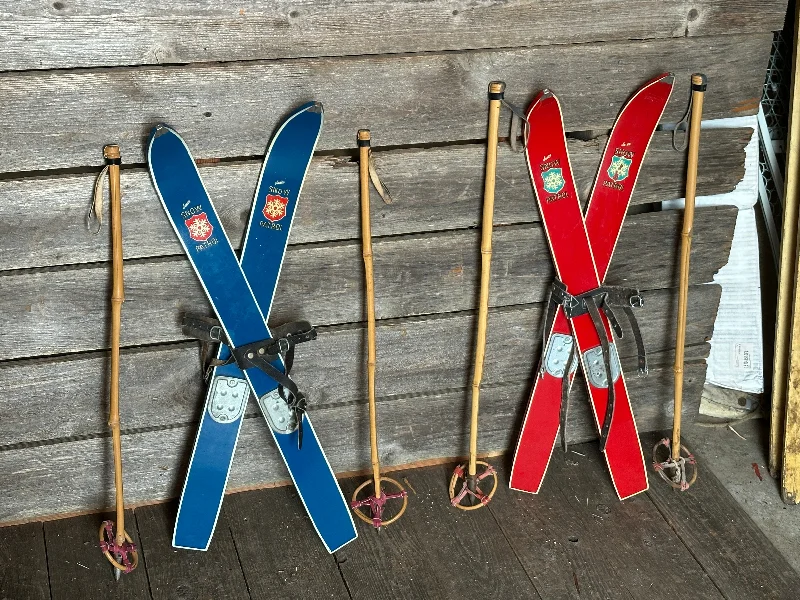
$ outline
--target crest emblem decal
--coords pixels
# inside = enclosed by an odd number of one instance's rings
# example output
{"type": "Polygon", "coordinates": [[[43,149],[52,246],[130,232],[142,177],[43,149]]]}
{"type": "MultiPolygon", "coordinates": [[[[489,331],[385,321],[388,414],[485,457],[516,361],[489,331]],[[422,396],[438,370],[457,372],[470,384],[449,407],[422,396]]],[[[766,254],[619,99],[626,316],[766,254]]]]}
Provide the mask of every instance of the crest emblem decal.
{"type": "Polygon", "coordinates": [[[632,161],[631,159],[614,155],[612,159],[611,163],[607,171],[608,176],[613,180],[618,182],[627,178],[632,161]]]}
{"type": "Polygon", "coordinates": [[[213,227],[209,221],[205,212],[202,212],[193,216],[189,219],[185,221],[191,239],[199,242],[203,242],[209,239],[213,231],[213,227]]]}
{"type": "Polygon", "coordinates": [[[262,212],[266,219],[273,222],[281,220],[286,214],[286,207],[290,198],[275,194],[268,194],[263,208],[262,212]]]}
{"type": "Polygon", "coordinates": [[[541,173],[544,189],[549,193],[554,194],[559,192],[563,189],[565,182],[561,168],[551,168],[541,173]]]}

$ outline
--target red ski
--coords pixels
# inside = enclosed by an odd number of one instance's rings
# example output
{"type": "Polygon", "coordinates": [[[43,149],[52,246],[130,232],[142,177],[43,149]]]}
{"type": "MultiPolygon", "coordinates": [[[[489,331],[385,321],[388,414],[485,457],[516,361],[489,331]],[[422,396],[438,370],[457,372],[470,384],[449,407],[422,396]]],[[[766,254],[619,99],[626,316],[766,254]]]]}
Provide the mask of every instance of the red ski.
{"type": "MultiPolygon", "coordinates": [[[[609,291],[600,288],[610,262],[646,150],[672,91],[673,76],[664,74],[648,82],[631,97],[620,113],[608,141],[590,198],[584,222],[571,173],[558,101],[549,91],[541,92],[528,110],[529,129],[526,155],[560,284],[555,290],[560,302],[546,321],[550,325],[544,345],[540,376],[536,379],[515,456],[510,482],[511,488],[535,493],[539,491],[562,423],[566,422],[566,398],[578,361],[583,365],[602,446],[617,494],[623,499],[648,489],[647,476],[639,440],[609,322],[614,316],[610,309],[609,291]],[[573,354],[574,339],[578,339],[579,360],[573,354]],[[571,306],[569,320],[562,304],[571,306]]],[[[646,373],[646,363],[638,328],[633,328],[640,349],[639,370],[646,373]]],[[[623,308],[630,316],[630,305],[623,308]]],[[[619,335],[619,326],[612,321],[619,335]]]]}

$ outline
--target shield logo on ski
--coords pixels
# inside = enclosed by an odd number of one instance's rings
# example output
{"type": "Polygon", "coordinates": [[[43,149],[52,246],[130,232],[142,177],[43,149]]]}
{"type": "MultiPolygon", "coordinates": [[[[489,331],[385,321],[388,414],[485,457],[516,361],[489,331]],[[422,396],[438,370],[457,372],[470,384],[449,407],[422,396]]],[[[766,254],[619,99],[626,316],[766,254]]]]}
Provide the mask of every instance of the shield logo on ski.
{"type": "Polygon", "coordinates": [[[561,168],[551,168],[541,173],[544,189],[549,193],[554,194],[559,192],[563,189],[565,182],[561,168]]]}
{"type": "Polygon", "coordinates": [[[626,158],[619,156],[613,156],[611,163],[607,171],[609,177],[613,180],[618,182],[627,178],[632,161],[631,159],[626,158]]]}
{"type": "Polygon", "coordinates": [[[286,207],[289,201],[289,198],[274,194],[268,194],[263,208],[262,212],[266,219],[273,222],[281,220],[286,214],[286,207]]]}
{"type": "Polygon", "coordinates": [[[202,212],[193,216],[185,222],[189,232],[191,239],[200,242],[206,241],[211,235],[213,231],[213,227],[208,220],[205,212],[202,212]]]}

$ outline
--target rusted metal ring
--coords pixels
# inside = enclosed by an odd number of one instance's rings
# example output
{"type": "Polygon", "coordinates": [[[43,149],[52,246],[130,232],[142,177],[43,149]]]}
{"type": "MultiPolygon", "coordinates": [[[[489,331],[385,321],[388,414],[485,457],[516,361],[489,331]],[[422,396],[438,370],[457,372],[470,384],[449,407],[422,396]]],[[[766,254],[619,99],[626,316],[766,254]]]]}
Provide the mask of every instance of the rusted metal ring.
{"type": "MultiPolygon", "coordinates": [[[[397,481],[389,477],[381,476],[379,481],[388,483],[397,488],[402,495],[403,503],[398,513],[388,520],[380,520],[380,526],[386,526],[392,524],[404,514],[408,504],[408,495],[402,485],[397,481]]],[[[352,507],[352,504],[359,503],[358,494],[370,485],[374,483],[373,479],[367,479],[353,492],[351,508],[358,518],[367,523],[374,525],[373,517],[366,514],[357,507],[352,507]]],[[[384,493],[381,485],[380,495],[384,493]]]]}
{"type": "Polygon", "coordinates": [[[484,467],[484,474],[488,472],[493,480],[492,488],[488,494],[483,494],[478,503],[473,505],[464,505],[456,500],[457,495],[463,493],[460,490],[457,494],[456,489],[457,484],[460,478],[465,481],[462,487],[466,486],[465,471],[464,465],[459,465],[454,471],[450,481],[449,490],[449,495],[452,505],[462,510],[475,510],[484,506],[489,503],[496,491],[498,486],[498,479],[497,474],[493,467],[488,463],[483,461],[476,461],[476,465],[480,465],[484,467]]]}

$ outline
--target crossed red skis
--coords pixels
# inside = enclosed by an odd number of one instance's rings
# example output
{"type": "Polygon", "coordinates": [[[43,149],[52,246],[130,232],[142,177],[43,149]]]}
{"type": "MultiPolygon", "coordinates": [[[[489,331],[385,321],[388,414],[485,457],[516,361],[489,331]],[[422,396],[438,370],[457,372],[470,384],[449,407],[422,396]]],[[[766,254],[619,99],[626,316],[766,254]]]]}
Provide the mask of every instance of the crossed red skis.
{"type": "MultiPolygon", "coordinates": [[[[527,112],[528,132],[526,156],[558,278],[573,297],[597,289],[605,278],[645,153],[672,91],[674,77],[662,74],[643,85],[628,101],[620,113],[609,138],[592,191],[584,220],[571,172],[559,102],[552,93],[545,90],[535,98],[527,112]],[[563,181],[563,187],[554,193],[553,178],[558,182],[554,169],[558,169],[563,181]],[[544,173],[550,175],[549,185],[545,188],[544,173]]],[[[511,488],[535,493],[539,491],[559,432],[563,377],[554,376],[543,368],[535,383],[515,455],[510,482],[511,488]]],[[[615,401],[604,450],[612,480],[620,500],[648,489],[646,468],[621,368],[614,384],[615,401]]],[[[558,306],[543,352],[543,357],[552,343],[554,333],[573,337],[579,352],[574,358],[586,370],[584,352],[600,345],[600,338],[590,316],[586,313],[568,320],[563,307],[558,306]]],[[[598,431],[605,418],[610,390],[591,385],[587,376],[587,385],[598,431]]],[[[613,342],[613,335],[605,314],[599,312],[609,340],[613,342]]]]}

